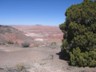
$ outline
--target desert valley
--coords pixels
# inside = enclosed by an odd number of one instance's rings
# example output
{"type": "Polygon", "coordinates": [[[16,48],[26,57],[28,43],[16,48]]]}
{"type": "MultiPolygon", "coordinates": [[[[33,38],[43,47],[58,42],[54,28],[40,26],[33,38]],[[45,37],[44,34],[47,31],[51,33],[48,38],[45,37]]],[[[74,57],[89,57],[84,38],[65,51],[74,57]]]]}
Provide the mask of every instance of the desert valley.
{"type": "Polygon", "coordinates": [[[96,72],[96,0],[0,0],[0,72],[96,72]]]}

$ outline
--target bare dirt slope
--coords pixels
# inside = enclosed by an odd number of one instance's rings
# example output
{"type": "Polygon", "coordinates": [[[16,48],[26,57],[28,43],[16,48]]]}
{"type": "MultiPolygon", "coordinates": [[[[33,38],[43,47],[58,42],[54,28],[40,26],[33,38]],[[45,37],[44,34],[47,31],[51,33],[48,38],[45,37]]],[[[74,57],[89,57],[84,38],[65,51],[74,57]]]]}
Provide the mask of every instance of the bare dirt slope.
{"type": "Polygon", "coordinates": [[[17,29],[10,26],[4,26],[0,25],[0,42],[1,46],[3,44],[20,44],[25,41],[33,41],[29,39],[33,39],[31,38],[30,38],[25,35],[24,34],[22,31],[20,31],[17,29]]]}

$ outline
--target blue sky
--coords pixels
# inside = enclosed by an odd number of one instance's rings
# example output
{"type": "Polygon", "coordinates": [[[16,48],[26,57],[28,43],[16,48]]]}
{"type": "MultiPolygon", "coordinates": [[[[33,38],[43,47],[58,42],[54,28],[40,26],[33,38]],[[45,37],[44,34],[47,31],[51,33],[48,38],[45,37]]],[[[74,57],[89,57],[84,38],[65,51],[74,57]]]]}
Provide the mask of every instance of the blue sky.
{"type": "Polygon", "coordinates": [[[76,4],[81,2],[84,0],[0,0],[0,24],[7,25],[33,25],[37,24],[46,25],[57,26],[61,23],[64,22],[65,18],[64,14],[67,8],[73,4],[76,4]]]}

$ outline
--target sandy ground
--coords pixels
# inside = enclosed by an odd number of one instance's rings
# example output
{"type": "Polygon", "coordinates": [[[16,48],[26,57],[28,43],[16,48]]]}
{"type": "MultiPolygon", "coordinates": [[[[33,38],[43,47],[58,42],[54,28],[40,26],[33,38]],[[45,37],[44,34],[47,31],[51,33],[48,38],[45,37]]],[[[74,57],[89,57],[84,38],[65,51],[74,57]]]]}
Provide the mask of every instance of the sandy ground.
{"type": "Polygon", "coordinates": [[[31,48],[25,48],[13,46],[0,46],[0,68],[11,67],[16,66],[14,65],[21,64],[27,65],[31,68],[28,69],[30,72],[96,72],[95,69],[96,71],[96,68],[87,68],[89,67],[85,68],[81,68],[68,66],[67,62],[63,60],[60,60],[58,55],[56,54],[60,52],[60,48],[51,48],[47,47],[31,48]]]}

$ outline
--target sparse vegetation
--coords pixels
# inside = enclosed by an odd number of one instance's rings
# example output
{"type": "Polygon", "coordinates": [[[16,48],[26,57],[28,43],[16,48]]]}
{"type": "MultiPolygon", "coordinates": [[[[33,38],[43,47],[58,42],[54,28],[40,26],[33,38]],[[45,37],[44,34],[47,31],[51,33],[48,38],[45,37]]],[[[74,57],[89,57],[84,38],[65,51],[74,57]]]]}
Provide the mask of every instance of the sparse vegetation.
{"type": "Polygon", "coordinates": [[[10,44],[14,44],[14,42],[10,40],[6,43],[10,44]]]}
{"type": "Polygon", "coordinates": [[[20,64],[19,64],[14,67],[10,67],[2,68],[2,72],[29,72],[25,66],[26,65],[20,64]]]}
{"type": "Polygon", "coordinates": [[[30,46],[30,43],[28,42],[24,42],[23,44],[22,42],[22,47],[26,48],[30,46]]]}
{"type": "Polygon", "coordinates": [[[56,48],[57,44],[56,42],[52,42],[50,46],[53,48],[56,48]]]}
{"type": "Polygon", "coordinates": [[[19,72],[23,71],[26,72],[27,72],[26,68],[24,64],[18,64],[17,63],[16,68],[18,71],[19,72]]]}
{"type": "Polygon", "coordinates": [[[91,0],[84,0],[83,2],[79,4],[73,5],[67,9],[66,14],[65,12],[66,18],[66,19],[65,23],[61,24],[60,27],[60,28],[64,34],[64,39],[62,40],[62,44],[61,48],[62,46],[61,52],[62,54],[60,55],[64,54],[64,58],[66,58],[69,62],[70,65],[84,67],[88,66],[92,67],[96,67],[96,2],[95,2],[91,0]]]}

